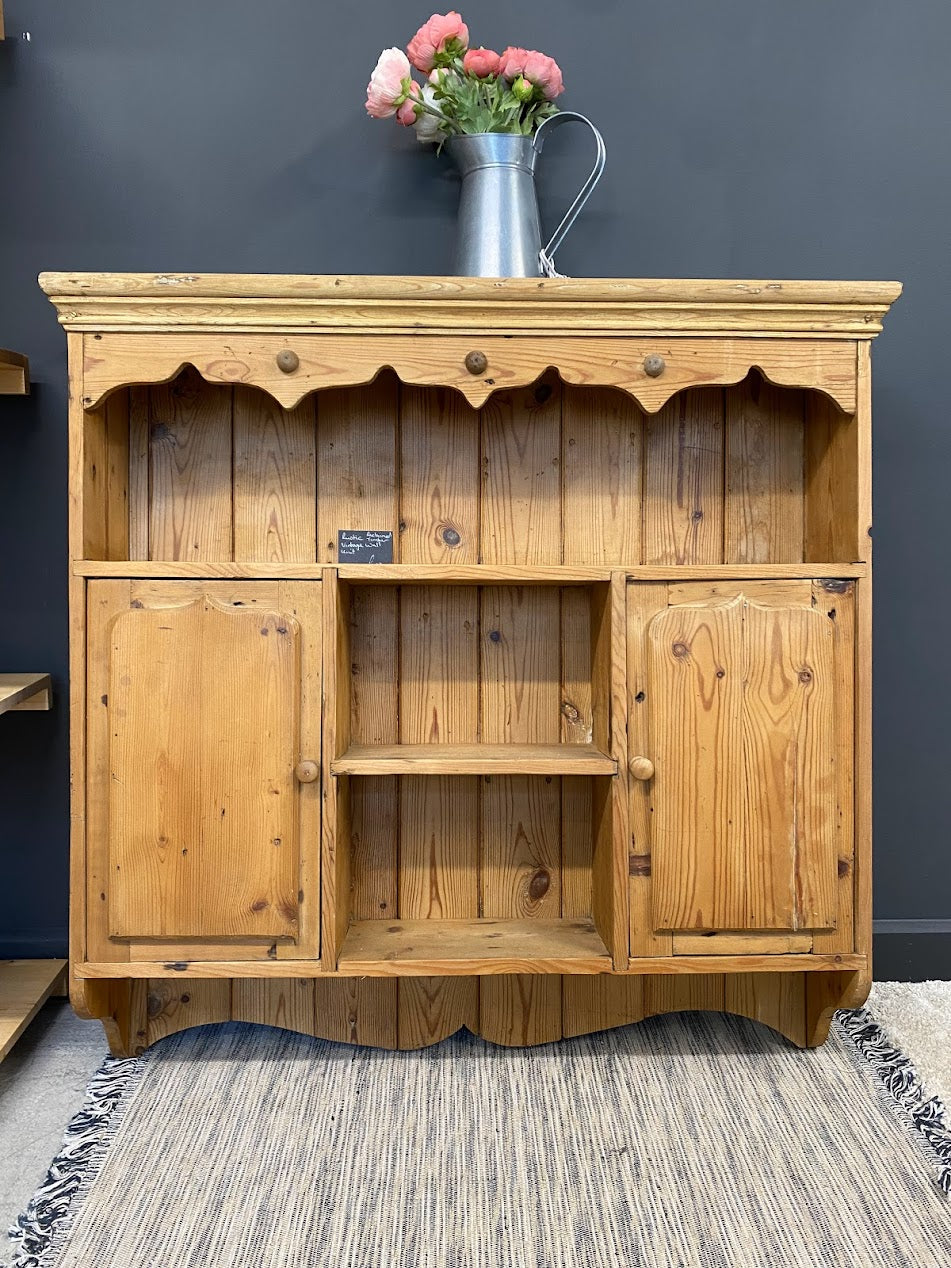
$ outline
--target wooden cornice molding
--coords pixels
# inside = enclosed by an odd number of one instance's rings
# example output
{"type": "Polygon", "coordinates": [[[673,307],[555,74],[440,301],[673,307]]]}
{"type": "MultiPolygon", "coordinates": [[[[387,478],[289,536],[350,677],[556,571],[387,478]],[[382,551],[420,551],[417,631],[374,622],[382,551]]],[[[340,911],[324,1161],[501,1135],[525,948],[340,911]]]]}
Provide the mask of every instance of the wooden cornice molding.
{"type": "Polygon", "coordinates": [[[879,333],[884,315],[902,290],[897,282],[586,279],[492,279],[459,277],[65,273],[41,273],[39,283],[58,310],[59,320],[68,330],[99,332],[227,330],[288,332],[322,330],[407,334],[471,333],[604,335],[608,334],[707,335],[869,339],[879,333]]]}

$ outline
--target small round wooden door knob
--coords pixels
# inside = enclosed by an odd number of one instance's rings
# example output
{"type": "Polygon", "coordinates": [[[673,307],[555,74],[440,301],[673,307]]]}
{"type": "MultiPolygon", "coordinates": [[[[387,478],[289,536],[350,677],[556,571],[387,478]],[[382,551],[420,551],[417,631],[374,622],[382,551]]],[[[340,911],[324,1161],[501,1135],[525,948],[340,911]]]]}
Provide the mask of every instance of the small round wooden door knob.
{"type": "Polygon", "coordinates": [[[283,349],[276,355],[276,362],[278,367],[282,372],[290,374],[299,368],[300,363],[298,355],[292,349],[283,349]]]}
{"type": "Polygon", "coordinates": [[[316,781],[319,775],[319,766],[317,762],[309,760],[303,760],[296,765],[295,770],[295,774],[298,781],[302,783],[310,783],[316,781]]]}
{"type": "Polygon", "coordinates": [[[653,762],[648,758],[644,756],[635,756],[630,761],[629,768],[632,775],[636,780],[646,781],[652,778],[655,770],[653,762]]]}
{"type": "Polygon", "coordinates": [[[465,358],[465,365],[468,372],[474,375],[480,375],[484,373],[487,368],[488,363],[486,355],[482,352],[477,350],[473,350],[468,353],[465,358]]]}
{"type": "Polygon", "coordinates": [[[666,363],[664,358],[657,354],[651,354],[646,357],[643,363],[643,367],[646,374],[651,377],[658,377],[663,374],[666,367],[666,363]]]}

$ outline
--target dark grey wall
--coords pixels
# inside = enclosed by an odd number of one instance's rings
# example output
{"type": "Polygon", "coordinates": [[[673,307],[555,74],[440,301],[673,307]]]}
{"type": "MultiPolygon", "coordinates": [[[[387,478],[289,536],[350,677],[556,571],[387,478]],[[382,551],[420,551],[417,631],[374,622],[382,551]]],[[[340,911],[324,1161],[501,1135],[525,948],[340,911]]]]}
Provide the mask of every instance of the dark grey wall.
{"type": "MultiPolygon", "coordinates": [[[[675,0],[651,5],[614,0],[484,0],[462,6],[476,43],[539,45],[562,62],[568,89],[561,103],[589,114],[604,130],[609,156],[605,179],[559,257],[560,268],[575,275],[901,279],[906,291],[875,347],[876,473],[876,916],[891,919],[951,919],[951,752],[946,529],[951,448],[946,382],[951,131],[951,10],[943,0],[800,0],[782,5],[753,0],[675,0]]],[[[381,46],[404,43],[428,13],[428,0],[364,0],[350,7],[300,0],[170,0],[148,5],[121,0],[6,0],[7,28],[32,31],[32,43],[0,46],[0,344],[30,354],[36,386],[31,400],[0,398],[0,667],[52,669],[60,692],[56,712],[3,717],[0,729],[0,955],[52,953],[64,945],[66,913],[65,341],[34,279],[40,269],[437,273],[448,269],[456,188],[445,166],[394,125],[366,119],[362,92],[381,46]]],[[[542,196],[549,223],[588,156],[569,130],[546,149],[542,196]]]]}

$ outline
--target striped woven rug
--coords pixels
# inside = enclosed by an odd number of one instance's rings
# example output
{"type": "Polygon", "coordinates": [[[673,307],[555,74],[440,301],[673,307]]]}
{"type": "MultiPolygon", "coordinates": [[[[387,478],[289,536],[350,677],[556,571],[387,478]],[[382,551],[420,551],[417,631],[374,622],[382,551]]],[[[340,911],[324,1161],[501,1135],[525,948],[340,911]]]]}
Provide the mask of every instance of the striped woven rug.
{"type": "Polygon", "coordinates": [[[14,1264],[36,1268],[570,1268],[947,1268],[951,1261],[951,1141],[939,1103],[925,1099],[906,1060],[891,1049],[867,1012],[840,1014],[824,1048],[801,1053],[753,1022],[712,1014],[681,1014],[537,1049],[501,1049],[464,1034],[420,1052],[394,1053],[354,1048],[260,1027],[228,1023],[174,1035],[134,1061],[106,1062],[43,1188],[20,1221],[14,1264]]]}

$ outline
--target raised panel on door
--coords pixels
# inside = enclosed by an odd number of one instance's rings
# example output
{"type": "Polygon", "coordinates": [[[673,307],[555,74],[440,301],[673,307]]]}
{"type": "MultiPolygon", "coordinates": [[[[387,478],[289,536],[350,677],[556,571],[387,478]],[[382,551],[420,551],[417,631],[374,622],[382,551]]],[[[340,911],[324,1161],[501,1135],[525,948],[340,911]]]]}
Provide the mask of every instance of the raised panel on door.
{"type": "Polygon", "coordinates": [[[649,874],[651,932],[671,933],[673,953],[810,950],[812,932],[834,930],[840,920],[839,858],[851,856],[851,815],[852,583],[801,581],[777,582],[675,583],[653,588],[654,606],[632,603],[630,636],[637,643],[634,667],[644,685],[636,744],[653,763],[653,777],[635,787],[633,795],[647,800],[650,851],[638,850],[639,874],[649,874]]]}
{"type": "Polygon", "coordinates": [[[96,582],[90,584],[90,779],[103,889],[94,897],[91,942],[104,938],[127,946],[129,958],[234,958],[249,955],[317,954],[319,790],[316,782],[300,784],[294,772],[302,758],[319,762],[320,584],[315,582],[96,582]],[[105,905],[104,919],[95,920],[95,898],[105,905]],[[106,712],[105,726],[94,715],[97,708],[106,712]]]}

